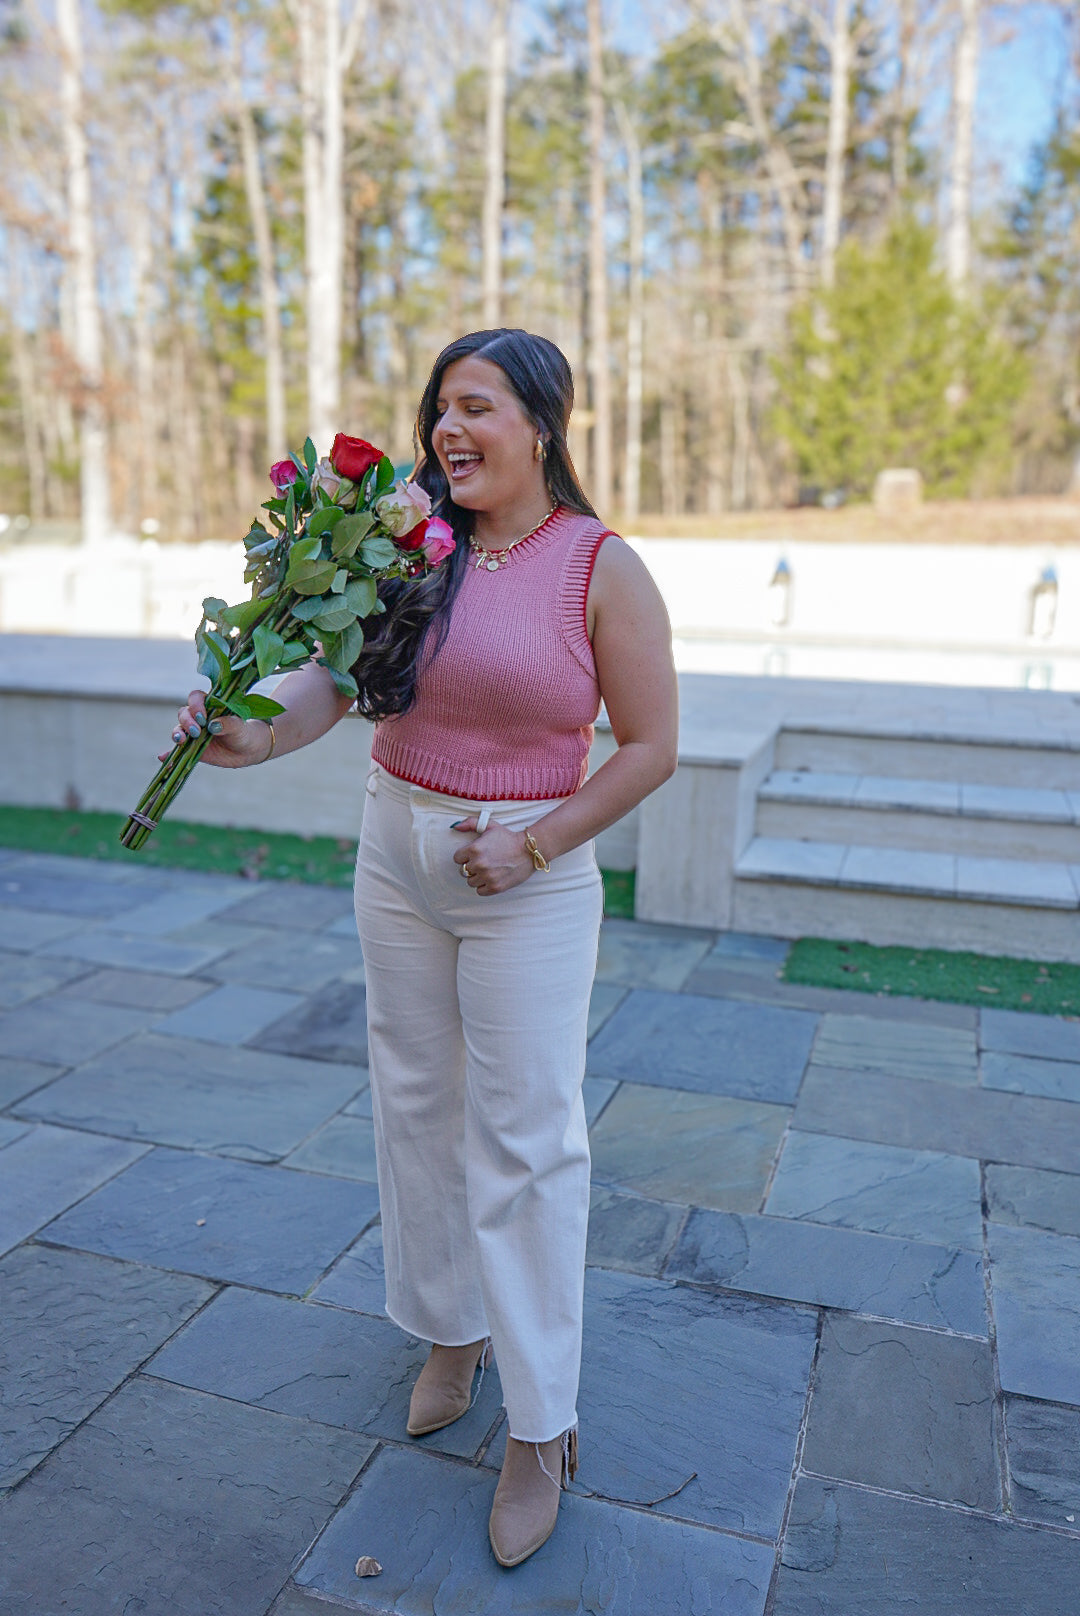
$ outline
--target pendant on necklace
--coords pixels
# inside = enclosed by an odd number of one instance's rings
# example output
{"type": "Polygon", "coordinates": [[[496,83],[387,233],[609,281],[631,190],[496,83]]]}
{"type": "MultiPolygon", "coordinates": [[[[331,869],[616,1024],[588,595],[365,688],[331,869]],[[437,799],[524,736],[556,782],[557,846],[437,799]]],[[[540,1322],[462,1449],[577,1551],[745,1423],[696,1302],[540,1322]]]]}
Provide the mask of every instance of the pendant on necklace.
{"type": "Polygon", "coordinates": [[[486,569],[490,571],[495,571],[499,570],[500,562],[495,559],[491,559],[486,562],[486,569]]]}

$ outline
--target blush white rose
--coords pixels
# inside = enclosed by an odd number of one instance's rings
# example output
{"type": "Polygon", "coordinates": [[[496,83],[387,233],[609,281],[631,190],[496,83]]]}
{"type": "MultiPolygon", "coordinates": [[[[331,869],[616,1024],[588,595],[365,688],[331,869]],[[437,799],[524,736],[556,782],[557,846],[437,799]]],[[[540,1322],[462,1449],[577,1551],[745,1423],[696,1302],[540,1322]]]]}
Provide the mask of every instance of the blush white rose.
{"type": "Polygon", "coordinates": [[[417,484],[400,480],[375,503],[375,509],[381,523],[388,533],[396,538],[403,537],[429,518],[431,511],[431,499],[427,492],[417,484]]]}

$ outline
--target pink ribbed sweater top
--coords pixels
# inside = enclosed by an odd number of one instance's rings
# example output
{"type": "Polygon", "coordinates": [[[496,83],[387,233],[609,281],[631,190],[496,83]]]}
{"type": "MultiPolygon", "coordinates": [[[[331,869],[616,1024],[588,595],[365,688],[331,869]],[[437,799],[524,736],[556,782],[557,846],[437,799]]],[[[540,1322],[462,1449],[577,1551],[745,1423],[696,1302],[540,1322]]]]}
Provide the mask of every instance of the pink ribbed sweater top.
{"type": "Polygon", "coordinates": [[[497,572],[470,562],[452,607],[447,637],[435,653],[422,653],[415,702],[407,713],[380,722],[375,730],[371,757],[391,774],[433,790],[478,801],[545,799],[572,795],[583,782],[601,695],[586,620],[587,592],[597,552],[609,532],[600,521],[559,508],[537,533],[514,548],[497,572]]]}

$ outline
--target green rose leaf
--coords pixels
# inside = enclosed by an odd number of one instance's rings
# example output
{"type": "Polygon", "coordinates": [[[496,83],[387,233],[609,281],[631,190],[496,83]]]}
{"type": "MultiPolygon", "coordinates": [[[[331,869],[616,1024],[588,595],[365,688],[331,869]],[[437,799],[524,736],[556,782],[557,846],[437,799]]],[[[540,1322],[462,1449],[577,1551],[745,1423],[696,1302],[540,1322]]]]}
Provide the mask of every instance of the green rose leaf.
{"type": "Polygon", "coordinates": [[[287,491],[284,515],[287,527],[291,532],[295,526],[296,508],[295,485],[290,485],[287,491]]]}
{"type": "Polygon", "coordinates": [[[378,463],[376,471],[375,488],[376,496],[388,491],[393,484],[395,475],[393,463],[388,456],[384,455],[378,463]]]}
{"type": "Polygon", "coordinates": [[[307,526],[308,535],[321,537],[333,530],[343,522],[348,519],[343,511],[338,507],[327,505],[315,511],[309,519],[307,526]]]}
{"type": "Polygon", "coordinates": [[[289,548],[289,556],[290,566],[319,558],[322,542],[322,534],[309,534],[295,540],[289,548]]]}
{"type": "Polygon", "coordinates": [[[329,633],[323,637],[323,647],[325,658],[330,667],[342,673],[347,673],[363,649],[364,637],[363,630],[360,624],[354,621],[351,626],[340,633],[329,633]]]}
{"type": "Polygon", "coordinates": [[[355,698],[358,694],[358,687],[356,681],[350,673],[343,673],[334,667],[325,659],[319,659],[321,665],[328,669],[338,691],[343,695],[355,698]]]}
{"type": "Polygon", "coordinates": [[[347,585],[344,592],[344,601],[357,618],[366,617],[374,611],[377,598],[377,586],[374,578],[354,578],[347,585]]]}
{"type": "Polygon", "coordinates": [[[309,647],[302,641],[291,641],[285,645],[279,659],[279,667],[289,667],[299,662],[307,660],[311,654],[309,647]]]}
{"type": "Polygon", "coordinates": [[[331,593],[339,595],[344,591],[349,575],[346,569],[340,568],[335,573],[333,581],[331,585],[331,593]]]}
{"type": "Polygon", "coordinates": [[[254,646],[259,677],[264,678],[277,668],[285,643],[283,637],[266,624],[259,624],[253,629],[252,640],[254,646]]]}
{"type": "Polygon", "coordinates": [[[377,535],[364,541],[360,548],[360,555],[363,562],[373,568],[381,568],[391,565],[398,555],[397,548],[390,539],[377,535]]]}
{"type": "Polygon", "coordinates": [[[286,708],[280,703],[270,697],[257,693],[250,693],[242,699],[249,710],[247,716],[260,719],[272,719],[285,712],[286,708]]]}
{"type": "Polygon", "coordinates": [[[227,608],[219,616],[219,621],[226,626],[243,634],[266,610],[265,604],[257,599],[252,599],[227,608]]]}
{"type": "Polygon", "coordinates": [[[331,541],[332,554],[338,559],[345,559],[354,555],[359,545],[369,532],[374,522],[374,516],[369,510],[349,515],[345,515],[335,528],[331,541]]]}
{"type": "Polygon", "coordinates": [[[253,715],[248,700],[237,696],[222,699],[222,706],[238,717],[245,720],[253,715]]]}
{"type": "Polygon", "coordinates": [[[202,603],[203,614],[206,619],[216,623],[227,609],[227,602],[217,597],[206,597],[202,603]]]}
{"type": "Polygon", "coordinates": [[[213,681],[219,678],[227,678],[230,672],[229,646],[222,635],[214,629],[203,627],[196,633],[196,646],[198,654],[198,670],[213,681]]]}
{"type": "Polygon", "coordinates": [[[308,473],[313,472],[317,463],[317,454],[311,438],[307,436],[303,448],[303,453],[305,466],[308,473]]]}
{"type": "Polygon", "coordinates": [[[299,621],[309,621],[318,616],[321,611],[330,607],[335,602],[319,597],[302,599],[294,604],[290,609],[291,615],[299,621]]]}
{"type": "Polygon", "coordinates": [[[292,587],[297,594],[304,596],[322,595],[329,589],[335,575],[334,563],[326,563],[310,574],[291,580],[292,587]]]}
{"type": "Polygon", "coordinates": [[[355,621],[355,614],[345,604],[337,604],[326,609],[312,619],[313,626],[323,633],[340,633],[348,629],[355,621]]]}

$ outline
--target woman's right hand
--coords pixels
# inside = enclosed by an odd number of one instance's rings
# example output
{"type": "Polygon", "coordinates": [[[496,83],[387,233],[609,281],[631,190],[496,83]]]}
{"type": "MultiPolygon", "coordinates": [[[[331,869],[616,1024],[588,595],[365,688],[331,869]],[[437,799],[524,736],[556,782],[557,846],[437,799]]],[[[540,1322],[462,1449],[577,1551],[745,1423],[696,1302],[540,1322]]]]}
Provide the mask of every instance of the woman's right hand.
{"type": "MultiPolygon", "coordinates": [[[[269,754],[271,737],[268,725],[259,719],[246,721],[230,714],[222,714],[211,721],[213,737],[202,753],[200,761],[223,768],[239,768],[263,762],[269,754]]],[[[194,690],[189,695],[187,704],[179,710],[177,725],[173,732],[173,747],[158,756],[160,761],[165,762],[178,744],[187,744],[189,739],[197,739],[208,727],[204,691],[194,690]]]]}

